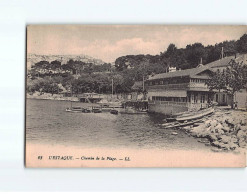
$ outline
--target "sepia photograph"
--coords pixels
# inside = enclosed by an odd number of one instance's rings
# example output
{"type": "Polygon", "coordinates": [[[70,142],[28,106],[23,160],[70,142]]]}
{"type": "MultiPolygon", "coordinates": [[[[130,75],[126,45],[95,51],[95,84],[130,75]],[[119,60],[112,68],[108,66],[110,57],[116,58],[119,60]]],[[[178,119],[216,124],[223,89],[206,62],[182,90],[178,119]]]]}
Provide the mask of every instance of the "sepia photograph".
{"type": "Polygon", "coordinates": [[[26,29],[26,54],[25,125],[25,167],[31,167],[246,167],[247,131],[247,26],[242,25],[28,25],[26,29]]]}

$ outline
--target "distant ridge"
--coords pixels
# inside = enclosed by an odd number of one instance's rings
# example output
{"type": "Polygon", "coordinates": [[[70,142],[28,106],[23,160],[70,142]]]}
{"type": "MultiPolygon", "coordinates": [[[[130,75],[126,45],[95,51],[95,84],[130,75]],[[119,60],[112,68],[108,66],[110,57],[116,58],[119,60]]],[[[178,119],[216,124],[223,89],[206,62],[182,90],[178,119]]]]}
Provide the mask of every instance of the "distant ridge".
{"type": "Polygon", "coordinates": [[[95,65],[101,65],[105,63],[105,62],[99,59],[94,58],[86,55],[80,54],[82,55],[44,55],[34,54],[30,53],[32,54],[27,54],[27,69],[30,69],[31,67],[31,66],[40,61],[46,61],[51,62],[55,60],[60,61],[62,65],[63,64],[65,64],[71,59],[75,61],[75,60],[80,61],[87,63],[91,63],[95,65]]]}

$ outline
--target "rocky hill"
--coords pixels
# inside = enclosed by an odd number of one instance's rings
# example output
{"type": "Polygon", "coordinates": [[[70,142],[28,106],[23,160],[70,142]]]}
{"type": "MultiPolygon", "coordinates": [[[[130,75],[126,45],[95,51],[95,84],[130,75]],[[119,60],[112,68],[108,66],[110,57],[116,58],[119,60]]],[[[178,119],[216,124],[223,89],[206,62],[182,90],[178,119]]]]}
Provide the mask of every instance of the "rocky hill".
{"type": "Polygon", "coordinates": [[[87,63],[91,63],[94,65],[101,65],[106,63],[99,59],[96,59],[92,57],[85,55],[43,55],[31,54],[27,54],[27,69],[30,69],[32,65],[33,65],[38,62],[42,61],[46,61],[51,62],[55,60],[59,61],[63,64],[65,64],[71,59],[75,61],[75,60],[80,61],[87,63]]]}

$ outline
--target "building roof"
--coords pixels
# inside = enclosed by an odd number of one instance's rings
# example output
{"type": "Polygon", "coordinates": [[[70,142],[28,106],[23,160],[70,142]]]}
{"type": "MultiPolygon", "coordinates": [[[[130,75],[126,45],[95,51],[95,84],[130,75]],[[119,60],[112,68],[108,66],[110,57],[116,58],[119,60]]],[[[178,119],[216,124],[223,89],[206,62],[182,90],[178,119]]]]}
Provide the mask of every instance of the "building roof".
{"type": "Polygon", "coordinates": [[[209,67],[207,68],[212,68],[221,67],[228,66],[231,61],[231,60],[235,59],[235,56],[227,56],[229,57],[224,57],[224,58],[214,61],[203,66],[209,67]]]}
{"type": "Polygon", "coordinates": [[[132,88],[132,90],[137,90],[142,89],[143,85],[143,82],[141,81],[135,81],[134,85],[130,88],[132,88]]]}
{"type": "MultiPolygon", "coordinates": [[[[214,68],[228,66],[231,61],[231,60],[235,59],[235,56],[229,56],[215,61],[202,66],[197,67],[195,68],[172,72],[167,73],[163,73],[155,75],[149,78],[148,80],[153,80],[166,78],[179,77],[185,77],[187,76],[191,78],[200,78],[204,79],[209,78],[205,75],[203,76],[198,74],[206,70],[208,70],[212,71],[212,68],[214,68]]],[[[244,55],[239,55],[241,56],[237,57],[237,60],[241,58],[242,60],[243,56],[244,55]]]]}
{"type": "Polygon", "coordinates": [[[203,66],[201,67],[195,68],[183,70],[172,72],[167,73],[163,73],[155,75],[154,76],[149,78],[148,80],[153,80],[166,78],[179,77],[185,77],[187,76],[192,78],[197,77],[197,78],[202,76],[198,75],[200,73],[210,68],[207,68],[209,67],[203,66]]]}

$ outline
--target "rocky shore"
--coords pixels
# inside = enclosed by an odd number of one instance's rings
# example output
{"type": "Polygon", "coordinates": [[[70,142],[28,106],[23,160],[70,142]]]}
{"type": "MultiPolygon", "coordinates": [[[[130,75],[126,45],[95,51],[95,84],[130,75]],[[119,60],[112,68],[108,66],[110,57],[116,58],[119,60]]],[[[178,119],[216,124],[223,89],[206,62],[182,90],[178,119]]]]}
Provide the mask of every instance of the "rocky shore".
{"type": "Polygon", "coordinates": [[[205,143],[207,145],[211,145],[216,147],[211,150],[215,151],[230,150],[238,151],[242,149],[246,149],[247,143],[247,112],[235,110],[227,110],[216,108],[215,113],[211,116],[204,118],[202,123],[198,123],[191,126],[185,127],[183,128],[187,134],[197,138],[199,142],[205,143]]]}
{"type": "Polygon", "coordinates": [[[63,97],[63,95],[57,94],[53,94],[53,95],[49,93],[45,93],[41,94],[37,92],[35,93],[31,94],[33,95],[27,94],[27,96],[26,97],[30,99],[36,99],[49,100],[53,100],[68,101],[79,101],[77,97],[63,97]]]}

